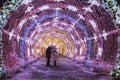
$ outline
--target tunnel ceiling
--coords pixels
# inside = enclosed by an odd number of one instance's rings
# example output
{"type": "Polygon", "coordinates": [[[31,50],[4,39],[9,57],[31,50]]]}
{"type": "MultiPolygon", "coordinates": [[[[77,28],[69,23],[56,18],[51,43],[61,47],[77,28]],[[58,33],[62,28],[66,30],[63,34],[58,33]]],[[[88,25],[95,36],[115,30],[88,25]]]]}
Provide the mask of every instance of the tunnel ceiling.
{"type": "Polygon", "coordinates": [[[101,7],[100,3],[95,0],[90,1],[86,0],[32,0],[26,1],[28,0],[23,0],[16,11],[11,12],[9,17],[8,18],[8,22],[4,29],[3,30],[3,50],[4,56],[11,55],[11,56],[7,57],[5,57],[6,60],[10,57],[15,61],[19,58],[20,58],[25,61],[25,60],[29,60],[35,58],[44,54],[46,49],[50,44],[55,45],[58,49],[59,53],[66,56],[76,58],[76,59],[83,58],[88,59],[101,57],[103,60],[108,61],[113,61],[115,58],[117,51],[117,45],[116,47],[117,41],[117,33],[118,29],[117,28],[114,24],[113,19],[110,14],[101,7]],[[105,58],[107,57],[108,59],[105,58]]]}

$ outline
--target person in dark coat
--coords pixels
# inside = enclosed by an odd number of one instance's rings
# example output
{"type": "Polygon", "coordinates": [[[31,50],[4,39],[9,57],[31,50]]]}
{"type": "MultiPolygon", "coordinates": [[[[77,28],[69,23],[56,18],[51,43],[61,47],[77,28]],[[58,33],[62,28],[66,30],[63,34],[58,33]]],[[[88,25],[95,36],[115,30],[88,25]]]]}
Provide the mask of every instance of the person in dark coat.
{"type": "Polygon", "coordinates": [[[50,61],[52,48],[50,45],[46,50],[46,55],[47,61],[46,65],[49,66],[50,66],[50,61]]]}

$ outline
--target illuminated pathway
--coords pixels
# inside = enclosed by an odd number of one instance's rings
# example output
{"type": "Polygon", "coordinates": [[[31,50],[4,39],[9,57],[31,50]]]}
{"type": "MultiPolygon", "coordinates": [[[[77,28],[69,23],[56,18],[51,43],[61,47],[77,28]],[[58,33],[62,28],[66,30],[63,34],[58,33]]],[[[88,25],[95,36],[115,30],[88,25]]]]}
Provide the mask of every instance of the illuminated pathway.
{"type": "Polygon", "coordinates": [[[70,59],[64,58],[65,57],[60,57],[57,63],[57,67],[52,66],[53,62],[52,64],[52,59],[51,61],[51,65],[50,67],[46,67],[46,59],[44,58],[42,58],[36,62],[24,69],[23,72],[17,74],[11,79],[5,79],[8,80],[111,80],[106,77],[101,75],[100,75],[97,73],[95,73],[89,70],[89,68],[85,67],[85,65],[81,63],[79,63],[70,59]]]}

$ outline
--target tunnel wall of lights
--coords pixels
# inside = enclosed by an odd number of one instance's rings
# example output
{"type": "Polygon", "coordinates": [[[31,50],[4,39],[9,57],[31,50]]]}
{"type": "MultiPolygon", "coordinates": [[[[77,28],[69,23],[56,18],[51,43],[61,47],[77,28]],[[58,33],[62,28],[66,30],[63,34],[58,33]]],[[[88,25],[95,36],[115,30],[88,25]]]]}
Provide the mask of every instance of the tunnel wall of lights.
{"type": "Polygon", "coordinates": [[[99,59],[109,63],[114,63],[116,59],[117,51],[117,47],[118,49],[117,43],[118,29],[114,23],[112,16],[102,7],[98,1],[94,0],[90,1],[82,0],[33,0],[23,0],[15,11],[11,11],[10,15],[9,15],[7,23],[3,30],[2,38],[3,48],[3,65],[6,71],[11,70],[29,61],[39,57],[43,55],[45,55],[45,51],[48,46],[52,44],[56,46],[58,50],[59,54],[76,59],[77,60],[84,60],[99,59]]]}

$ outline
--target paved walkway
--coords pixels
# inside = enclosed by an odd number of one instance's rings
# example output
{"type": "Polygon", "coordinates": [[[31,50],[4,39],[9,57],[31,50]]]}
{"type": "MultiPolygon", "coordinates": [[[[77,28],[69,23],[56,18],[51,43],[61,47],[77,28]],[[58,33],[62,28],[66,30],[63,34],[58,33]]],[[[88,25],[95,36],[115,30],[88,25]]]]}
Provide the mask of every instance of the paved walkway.
{"type": "Polygon", "coordinates": [[[51,61],[51,65],[50,67],[46,67],[46,60],[45,58],[41,58],[40,60],[36,62],[31,65],[30,65],[22,71],[22,72],[15,75],[10,79],[5,79],[8,80],[111,80],[109,79],[105,76],[101,76],[100,74],[96,73],[95,73],[91,71],[82,64],[79,63],[78,65],[78,63],[66,58],[62,57],[60,57],[57,63],[57,67],[52,66],[53,64],[52,59],[51,61]]]}

